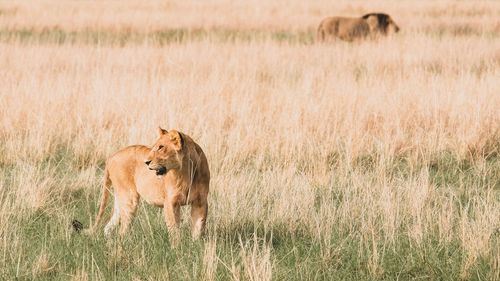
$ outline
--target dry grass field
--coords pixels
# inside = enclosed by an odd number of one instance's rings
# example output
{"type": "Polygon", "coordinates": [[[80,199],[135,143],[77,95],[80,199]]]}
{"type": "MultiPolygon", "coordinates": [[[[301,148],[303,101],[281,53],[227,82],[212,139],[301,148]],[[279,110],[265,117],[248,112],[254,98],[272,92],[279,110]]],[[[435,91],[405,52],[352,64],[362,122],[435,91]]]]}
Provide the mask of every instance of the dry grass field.
{"type": "Polygon", "coordinates": [[[500,1],[283,1],[239,1],[219,0],[197,1],[0,1],[0,280],[500,280],[500,1]],[[75,233],[70,226],[74,218],[91,225],[97,211],[104,160],[116,150],[129,144],[153,144],[158,126],[178,129],[193,137],[206,151],[212,173],[208,233],[202,241],[191,241],[187,208],[183,213],[183,239],[179,247],[171,247],[160,209],[142,203],[128,237],[106,240],[101,233],[92,237],[75,233]],[[357,16],[375,10],[389,13],[403,30],[394,36],[376,41],[321,44],[314,43],[316,25],[329,15],[357,16]]]}

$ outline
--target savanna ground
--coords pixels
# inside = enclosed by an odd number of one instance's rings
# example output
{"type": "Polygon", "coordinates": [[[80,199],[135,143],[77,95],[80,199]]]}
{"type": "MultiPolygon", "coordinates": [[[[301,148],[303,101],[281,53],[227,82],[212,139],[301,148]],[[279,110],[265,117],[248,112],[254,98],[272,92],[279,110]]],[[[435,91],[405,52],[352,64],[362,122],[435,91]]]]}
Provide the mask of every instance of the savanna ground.
{"type": "Polygon", "coordinates": [[[500,1],[237,1],[0,1],[0,280],[280,280],[499,280],[500,272],[500,1]],[[160,209],[142,204],[128,237],[105,240],[101,231],[94,237],[77,234],[69,226],[75,217],[88,226],[96,214],[105,157],[128,144],[153,144],[157,126],[180,129],[194,138],[206,151],[212,174],[208,230],[203,241],[191,242],[187,209],[183,211],[183,240],[177,248],[170,245],[160,209]],[[357,16],[374,10],[390,13],[403,31],[388,39],[356,43],[314,44],[315,27],[323,17],[331,15],[357,16]]]}

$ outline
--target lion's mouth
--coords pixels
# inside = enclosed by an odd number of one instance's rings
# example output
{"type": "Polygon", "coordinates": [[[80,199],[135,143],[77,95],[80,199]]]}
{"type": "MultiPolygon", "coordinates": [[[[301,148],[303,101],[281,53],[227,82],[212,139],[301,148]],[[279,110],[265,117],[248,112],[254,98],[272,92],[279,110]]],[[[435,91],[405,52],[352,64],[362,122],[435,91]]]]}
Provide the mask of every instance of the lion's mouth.
{"type": "Polygon", "coordinates": [[[166,174],[167,173],[167,169],[165,167],[161,166],[155,169],[151,169],[150,167],[151,170],[155,170],[157,176],[162,176],[166,174]]]}

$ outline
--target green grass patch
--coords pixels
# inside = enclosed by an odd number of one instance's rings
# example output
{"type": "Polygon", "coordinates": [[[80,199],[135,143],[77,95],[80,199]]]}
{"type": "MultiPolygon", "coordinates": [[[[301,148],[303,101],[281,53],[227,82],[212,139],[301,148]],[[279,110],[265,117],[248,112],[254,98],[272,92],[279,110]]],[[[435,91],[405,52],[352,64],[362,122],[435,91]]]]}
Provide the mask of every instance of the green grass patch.
{"type": "Polygon", "coordinates": [[[270,40],[285,43],[294,43],[309,44],[314,42],[314,31],[300,31],[296,32],[286,31],[241,30],[220,28],[202,29],[190,29],[180,28],[164,29],[148,32],[124,31],[113,31],[88,29],[79,31],[69,31],[58,28],[45,28],[40,30],[36,29],[0,29],[0,42],[17,42],[25,44],[56,44],[60,45],[67,44],[108,45],[115,46],[121,46],[139,44],[149,44],[162,46],[174,43],[182,43],[191,41],[212,40],[219,42],[245,42],[270,40]]]}
{"type": "MultiPolygon", "coordinates": [[[[273,280],[457,280],[461,278],[461,270],[468,257],[457,235],[446,241],[439,238],[439,233],[433,229],[426,232],[420,243],[416,243],[405,225],[397,228],[394,240],[388,243],[380,225],[375,222],[377,240],[372,243],[364,236],[360,222],[353,222],[349,225],[335,225],[329,237],[316,238],[305,224],[293,229],[282,223],[266,224],[266,218],[251,220],[242,217],[231,223],[219,224],[215,221],[209,221],[208,238],[198,241],[191,241],[189,225],[185,218],[182,227],[182,241],[175,247],[170,244],[161,209],[142,204],[130,231],[125,238],[121,239],[114,235],[109,240],[104,238],[101,230],[94,237],[76,233],[71,228],[71,220],[77,218],[87,226],[97,209],[99,194],[97,181],[86,187],[60,188],[71,183],[71,178],[80,172],[79,162],[66,155],[63,148],[43,161],[39,165],[54,167],[48,175],[53,176],[64,172],[64,177],[56,181],[61,194],[53,196],[51,205],[30,211],[22,210],[9,214],[10,219],[18,223],[0,231],[0,280],[67,280],[72,277],[109,280],[206,280],[206,248],[209,243],[216,243],[216,266],[213,273],[216,280],[248,279],[246,258],[253,253],[261,254],[269,249],[273,280]]],[[[499,173],[500,159],[490,158],[480,166],[475,162],[455,158],[453,154],[445,152],[435,156],[427,167],[431,182],[439,189],[446,187],[456,192],[459,205],[481,197],[481,191],[493,190],[498,197],[500,177],[499,173]]],[[[480,255],[468,268],[467,280],[488,280],[494,276],[494,258],[499,254],[496,248],[488,255],[480,255]]],[[[335,187],[329,189],[319,186],[313,207],[319,212],[323,204],[341,205],[349,190],[335,187]]],[[[386,177],[404,182],[412,178],[417,170],[407,159],[397,159],[387,165],[386,177]]],[[[16,165],[2,165],[4,190],[0,202],[7,204],[17,200],[10,185],[18,173],[16,165]]],[[[354,172],[370,174],[376,170],[378,156],[364,156],[354,163],[354,172]]],[[[492,245],[498,245],[500,239],[498,235],[492,237],[492,245]]],[[[255,261],[265,262],[263,256],[257,256],[255,261]]],[[[219,196],[213,196],[218,201],[225,199],[219,196]]],[[[336,155],[335,160],[341,161],[342,156],[336,155]]],[[[333,165],[333,171],[342,165],[333,165]]],[[[8,216],[2,213],[0,219],[8,216]]]]}

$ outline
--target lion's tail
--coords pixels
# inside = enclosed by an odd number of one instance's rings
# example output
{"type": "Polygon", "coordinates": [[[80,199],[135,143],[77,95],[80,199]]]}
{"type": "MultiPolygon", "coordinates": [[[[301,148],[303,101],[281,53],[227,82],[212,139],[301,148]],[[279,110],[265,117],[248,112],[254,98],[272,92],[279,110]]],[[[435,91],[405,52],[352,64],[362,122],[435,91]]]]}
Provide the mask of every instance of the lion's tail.
{"type": "Polygon", "coordinates": [[[91,229],[96,229],[100,222],[104,213],[106,207],[110,192],[110,188],[112,183],[110,178],[109,176],[109,172],[107,168],[105,168],[102,186],[102,192],[99,210],[95,220],[94,225],[91,229]]]}

